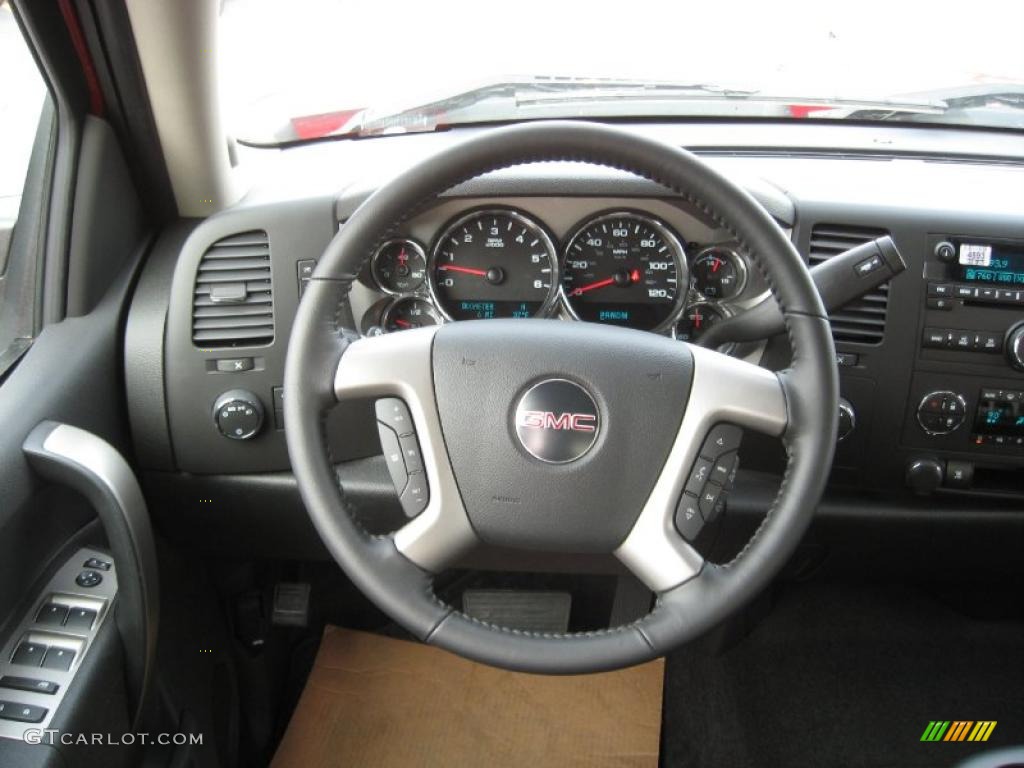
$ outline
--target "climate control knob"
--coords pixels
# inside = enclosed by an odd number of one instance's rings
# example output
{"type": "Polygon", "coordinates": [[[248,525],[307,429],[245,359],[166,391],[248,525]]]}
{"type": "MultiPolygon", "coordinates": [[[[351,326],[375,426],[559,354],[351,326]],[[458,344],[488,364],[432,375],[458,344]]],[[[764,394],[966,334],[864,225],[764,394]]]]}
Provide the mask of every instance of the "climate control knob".
{"type": "Polygon", "coordinates": [[[221,394],[214,403],[213,415],[216,426],[222,435],[233,440],[247,440],[258,434],[263,424],[264,408],[258,396],[246,390],[234,389],[221,394]]]}
{"type": "Polygon", "coordinates": [[[1019,370],[1024,370],[1024,323],[1021,323],[1009,330],[1006,340],[1006,353],[1011,366],[1019,370]]]}
{"type": "Polygon", "coordinates": [[[966,403],[963,397],[957,393],[950,391],[935,391],[924,396],[920,402],[917,411],[918,423],[925,432],[930,435],[945,435],[953,432],[961,426],[966,416],[966,403]]]}

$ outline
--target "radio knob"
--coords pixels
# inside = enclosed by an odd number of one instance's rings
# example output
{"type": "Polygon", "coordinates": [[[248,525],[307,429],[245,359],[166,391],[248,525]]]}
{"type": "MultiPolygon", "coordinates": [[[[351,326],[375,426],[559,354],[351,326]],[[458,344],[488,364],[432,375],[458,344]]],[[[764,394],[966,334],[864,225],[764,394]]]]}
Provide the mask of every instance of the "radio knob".
{"type": "Polygon", "coordinates": [[[936,257],[941,261],[945,263],[953,263],[956,259],[956,250],[954,245],[947,241],[941,241],[935,247],[934,252],[936,257]]]}
{"type": "Polygon", "coordinates": [[[963,396],[951,391],[935,391],[924,396],[918,405],[917,412],[918,423],[925,432],[930,435],[945,435],[953,432],[960,427],[966,416],[966,403],[963,396]]]}
{"type": "Polygon", "coordinates": [[[1006,353],[1011,366],[1019,370],[1024,370],[1024,323],[1021,323],[1009,330],[1006,341],[1006,353]]]}
{"type": "Polygon", "coordinates": [[[222,436],[235,440],[245,440],[254,437],[261,429],[264,417],[264,408],[258,396],[246,390],[236,389],[223,393],[215,402],[213,412],[214,421],[222,436]]]}

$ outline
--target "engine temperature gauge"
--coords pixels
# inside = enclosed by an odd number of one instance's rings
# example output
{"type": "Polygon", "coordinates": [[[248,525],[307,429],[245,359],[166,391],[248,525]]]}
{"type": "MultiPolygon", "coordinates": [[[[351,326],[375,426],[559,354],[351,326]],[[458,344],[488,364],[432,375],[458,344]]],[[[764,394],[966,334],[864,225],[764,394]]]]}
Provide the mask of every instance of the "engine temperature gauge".
{"type": "Polygon", "coordinates": [[[384,291],[391,294],[401,294],[413,292],[423,284],[426,276],[426,258],[423,250],[415,241],[404,239],[386,241],[375,253],[371,263],[372,274],[379,287],[384,291]]]}
{"type": "MultiPolygon", "coordinates": [[[[724,307],[719,307],[706,302],[698,302],[688,306],[684,314],[675,326],[675,338],[695,344],[708,329],[726,317],[732,316],[724,307]]],[[[735,346],[730,343],[718,348],[720,352],[730,353],[735,346]]]]}
{"type": "Polygon", "coordinates": [[[708,300],[724,300],[738,295],[743,289],[746,278],[746,267],[741,257],[732,249],[719,246],[712,246],[698,253],[694,260],[691,270],[694,289],[708,300]]]}
{"type": "Polygon", "coordinates": [[[382,312],[381,325],[386,333],[440,324],[441,321],[436,310],[430,302],[424,299],[412,297],[396,299],[382,312]]]}

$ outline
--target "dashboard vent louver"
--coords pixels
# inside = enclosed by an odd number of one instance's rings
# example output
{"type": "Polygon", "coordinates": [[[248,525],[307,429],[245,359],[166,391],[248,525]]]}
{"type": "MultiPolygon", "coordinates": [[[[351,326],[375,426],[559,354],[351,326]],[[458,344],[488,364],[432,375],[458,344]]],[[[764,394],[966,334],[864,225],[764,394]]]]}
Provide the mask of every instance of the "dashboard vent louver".
{"type": "MultiPolygon", "coordinates": [[[[885,282],[858,299],[830,313],[833,340],[872,345],[880,344],[884,339],[889,292],[889,283],[885,282]]],[[[809,249],[809,261],[811,268],[851,248],[888,234],[886,230],[874,228],[828,224],[816,224],[812,230],[809,249]]]]}
{"type": "Polygon", "coordinates": [[[274,333],[270,251],[266,231],[249,231],[218,240],[209,247],[200,260],[194,288],[192,326],[192,341],[199,348],[217,348],[262,345],[273,341],[274,333]]]}

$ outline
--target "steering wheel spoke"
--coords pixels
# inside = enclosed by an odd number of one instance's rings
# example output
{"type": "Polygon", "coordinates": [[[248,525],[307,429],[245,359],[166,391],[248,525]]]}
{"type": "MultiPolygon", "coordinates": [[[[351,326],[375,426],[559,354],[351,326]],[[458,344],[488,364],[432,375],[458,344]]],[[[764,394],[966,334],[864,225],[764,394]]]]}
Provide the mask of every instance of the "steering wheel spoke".
{"type": "Polygon", "coordinates": [[[719,424],[730,424],[774,436],[782,436],[788,424],[787,405],[782,385],[777,375],[758,366],[701,347],[691,346],[694,359],[694,374],[688,403],[666,463],[632,530],[615,552],[616,556],[654,592],[664,592],[696,576],[705,563],[700,554],[684,540],[675,527],[675,512],[691,470],[711,429],[719,424]]]}
{"type": "Polygon", "coordinates": [[[473,548],[477,539],[466,514],[446,451],[435,399],[431,365],[431,348],[437,326],[358,340],[349,346],[339,361],[334,384],[335,394],[339,401],[359,397],[398,397],[408,406],[419,445],[430,497],[425,508],[394,534],[396,548],[417,566],[436,573],[473,548]]]}

